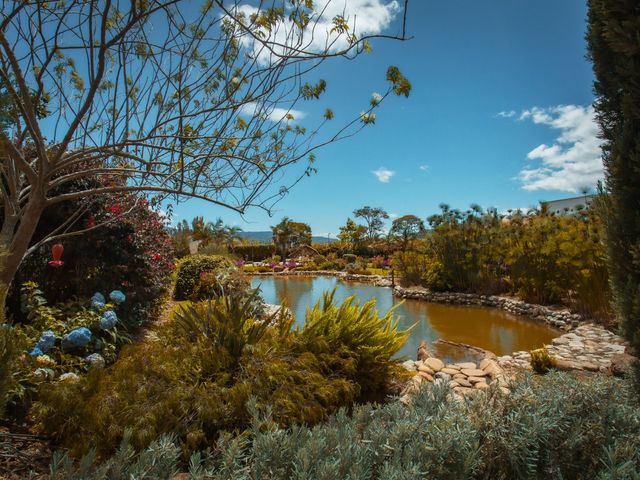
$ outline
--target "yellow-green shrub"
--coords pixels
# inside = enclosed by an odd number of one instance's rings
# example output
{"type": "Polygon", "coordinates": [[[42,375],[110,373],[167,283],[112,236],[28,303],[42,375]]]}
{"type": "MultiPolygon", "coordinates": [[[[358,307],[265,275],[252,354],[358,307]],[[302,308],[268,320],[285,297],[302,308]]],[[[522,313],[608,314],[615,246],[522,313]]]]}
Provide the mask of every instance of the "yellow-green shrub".
{"type": "Polygon", "coordinates": [[[393,357],[404,344],[410,332],[398,330],[398,319],[393,316],[393,309],[380,318],[375,308],[375,300],[369,301],[362,305],[355,301],[355,297],[349,297],[340,306],[335,303],[334,292],[325,293],[322,301],[318,301],[313,309],[308,310],[303,328],[300,335],[301,351],[308,351],[327,358],[327,364],[337,366],[342,375],[358,383],[364,396],[383,390],[395,372],[398,363],[393,357]]]}

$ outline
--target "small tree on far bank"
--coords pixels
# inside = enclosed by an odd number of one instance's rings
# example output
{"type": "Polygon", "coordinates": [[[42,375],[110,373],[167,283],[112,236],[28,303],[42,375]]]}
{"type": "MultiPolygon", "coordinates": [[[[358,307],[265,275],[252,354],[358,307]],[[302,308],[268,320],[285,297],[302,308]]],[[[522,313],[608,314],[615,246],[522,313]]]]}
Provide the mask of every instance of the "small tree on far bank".
{"type": "Polygon", "coordinates": [[[382,235],[384,227],[384,221],[390,218],[388,214],[383,208],[377,207],[365,206],[354,211],[353,213],[356,218],[362,218],[366,224],[366,233],[369,241],[373,241],[377,239],[382,235]]]}
{"type": "Polygon", "coordinates": [[[273,241],[281,257],[283,262],[286,258],[289,251],[293,248],[300,245],[310,245],[312,240],[312,232],[310,226],[305,223],[292,221],[288,217],[284,217],[280,223],[272,227],[273,241]]]}
{"type": "Polygon", "coordinates": [[[604,216],[607,240],[609,271],[617,312],[621,320],[624,333],[636,348],[636,353],[640,353],[640,34],[640,8],[635,0],[589,0],[587,41],[595,75],[594,90],[597,96],[595,108],[603,139],[603,161],[605,169],[605,180],[604,189],[607,194],[607,210],[604,216]]]}
{"type": "Polygon", "coordinates": [[[424,222],[419,218],[413,215],[405,215],[394,220],[389,233],[389,237],[399,243],[402,251],[406,251],[410,247],[411,243],[425,233],[425,229],[424,222]]]}

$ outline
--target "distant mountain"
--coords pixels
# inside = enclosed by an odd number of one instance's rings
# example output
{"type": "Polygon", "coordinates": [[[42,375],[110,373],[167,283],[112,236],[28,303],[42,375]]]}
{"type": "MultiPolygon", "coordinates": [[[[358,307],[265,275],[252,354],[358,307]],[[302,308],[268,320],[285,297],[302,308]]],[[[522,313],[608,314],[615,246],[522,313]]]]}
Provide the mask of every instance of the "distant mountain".
{"type": "MultiPolygon", "coordinates": [[[[256,241],[262,243],[272,243],[272,231],[258,231],[256,232],[240,232],[239,236],[244,239],[256,241]]],[[[312,243],[324,244],[328,243],[332,243],[337,241],[337,239],[318,236],[312,236],[312,243]]]]}

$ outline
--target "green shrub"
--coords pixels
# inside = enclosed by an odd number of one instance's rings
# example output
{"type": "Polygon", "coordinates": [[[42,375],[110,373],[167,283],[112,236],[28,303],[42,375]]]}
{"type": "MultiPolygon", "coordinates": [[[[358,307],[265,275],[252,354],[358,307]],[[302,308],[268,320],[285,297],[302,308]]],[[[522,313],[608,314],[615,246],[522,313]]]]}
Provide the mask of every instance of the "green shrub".
{"type": "Polygon", "coordinates": [[[552,369],[556,368],[556,360],[548,352],[546,348],[541,348],[539,349],[530,351],[530,364],[534,372],[541,374],[545,374],[552,369]]]}
{"type": "Polygon", "coordinates": [[[195,301],[211,299],[211,298],[228,294],[239,293],[244,293],[249,289],[250,285],[249,281],[242,271],[234,267],[231,267],[225,270],[214,272],[205,272],[201,273],[191,294],[190,299],[195,301]]]}
{"type": "Polygon", "coordinates": [[[451,290],[452,286],[446,270],[443,264],[437,260],[433,260],[428,262],[426,270],[423,277],[424,283],[429,289],[436,291],[447,291],[451,290]]]}
{"type": "Polygon", "coordinates": [[[397,324],[389,314],[379,319],[371,301],[360,308],[351,298],[340,307],[334,305],[332,294],[310,311],[303,330],[290,330],[294,319],[283,315],[269,319],[259,318],[255,305],[245,296],[235,295],[177,309],[172,321],[160,326],[146,343],[124,347],[115,365],[108,369],[91,371],[77,382],[58,382],[41,389],[39,401],[32,410],[39,429],[76,454],[85,453],[94,446],[101,455],[112,453],[127,431],[131,430],[131,443],[137,449],[143,448],[163,433],[174,433],[185,455],[211,445],[222,431],[248,428],[250,416],[246,406],[251,396],[261,409],[269,409],[278,425],[313,424],[323,420],[342,406],[349,406],[369,392],[386,393],[385,388],[399,366],[392,357],[404,343],[406,333],[397,331],[397,324]]]}
{"type": "Polygon", "coordinates": [[[18,355],[20,351],[21,344],[18,340],[16,329],[6,322],[4,305],[5,301],[6,289],[0,285],[0,420],[4,419],[5,412],[7,405],[14,395],[17,385],[16,372],[18,368],[18,355]]]}
{"type": "Polygon", "coordinates": [[[176,279],[174,294],[175,300],[185,300],[190,298],[194,291],[202,273],[217,273],[227,269],[231,269],[233,265],[231,261],[225,257],[219,256],[192,255],[179,260],[177,264],[176,279]]]}
{"type": "Polygon", "coordinates": [[[344,271],[349,274],[356,275],[366,275],[370,274],[369,270],[365,267],[367,266],[360,263],[349,263],[344,269],[344,271]]]}
{"type": "Polygon", "coordinates": [[[392,258],[392,264],[394,268],[399,274],[401,278],[401,284],[404,286],[424,285],[424,281],[428,266],[428,259],[426,255],[413,251],[397,251],[392,258]]]}
{"type": "Polygon", "coordinates": [[[326,271],[341,271],[346,267],[347,263],[343,258],[339,258],[336,253],[328,253],[324,259],[318,259],[318,269],[326,271]]]}
{"type": "MultiPolygon", "coordinates": [[[[337,479],[366,480],[431,478],[436,479],[577,479],[637,479],[640,468],[640,407],[628,382],[606,376],[597,376],[580,380],[569,374],[555,372],[543,377],[525,377],[512,384],[510,396],[506,396],[497,391],[461,402],[454,399],[447,385],[426,384],[408,407],[396,402],[379,407],[369,404],[355,407],[350,413],[341,410],[319,426],[281,429],[269,414],[254,403],[250,404],[251,426],[249,432],[238,436],[224,434],[209,453],[192,455],[188,468],[193,479],[251,479],[268,478],[273,480],[306,479],[333,480],[337,479]]],[[[172,447],[170,438],[162,437],[138,455],[120,455],[109,460],[103,468],[112,468],[110,478],[129,478],[117,472],[139,471],[142,463],[152,470],[157,461],[170,472],[177,471],[177,446],[172,447]]],[[[56,457],[60,478],[104,479],[99,473],[90,474],[91,457],[80,467],[56,457]],[[76,476],[81,468],[85,471],[85,476],[76,476]]]]}
{"type": "Polygon", "coordinates": [[[348,264],[355,264],[357,261],[357,257],[355,254],[351,254],[347,253],[347,254],[342,255],[342,259],[348,264]]]}

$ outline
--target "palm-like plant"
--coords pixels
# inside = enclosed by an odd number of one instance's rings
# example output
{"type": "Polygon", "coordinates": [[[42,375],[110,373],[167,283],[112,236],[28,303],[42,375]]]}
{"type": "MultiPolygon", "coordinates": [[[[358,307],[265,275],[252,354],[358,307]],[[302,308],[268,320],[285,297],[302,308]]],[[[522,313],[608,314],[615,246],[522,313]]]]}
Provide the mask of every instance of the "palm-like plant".
{"type": "Polygon", "coordinates": [[[212,359],[216,369],[236,369],[245,347],[256,344],[264,337],[271,325],[285,325],[285,327],[276,329],[281,333],[289,331],[293,320],[286,317],[286,309],[282,308],[271,316],[267,318],[261,318],[262,306],[259,290],[254,290],[245,295],[229,293],[225,295],[214,298],[207,302],[191,303],[181,307],[175,314],[173,319],[175,327],[179,333],[190,341],[199,344],[205,344],[213,350],[216,359],[212,359]]]}
{"type": "Polygon", "coordinates": [[[225,240],[229,251],[233,250],[234,243],[242,238],[240,234],[244,230],[237,226],[225,226],[225,240]]]}

